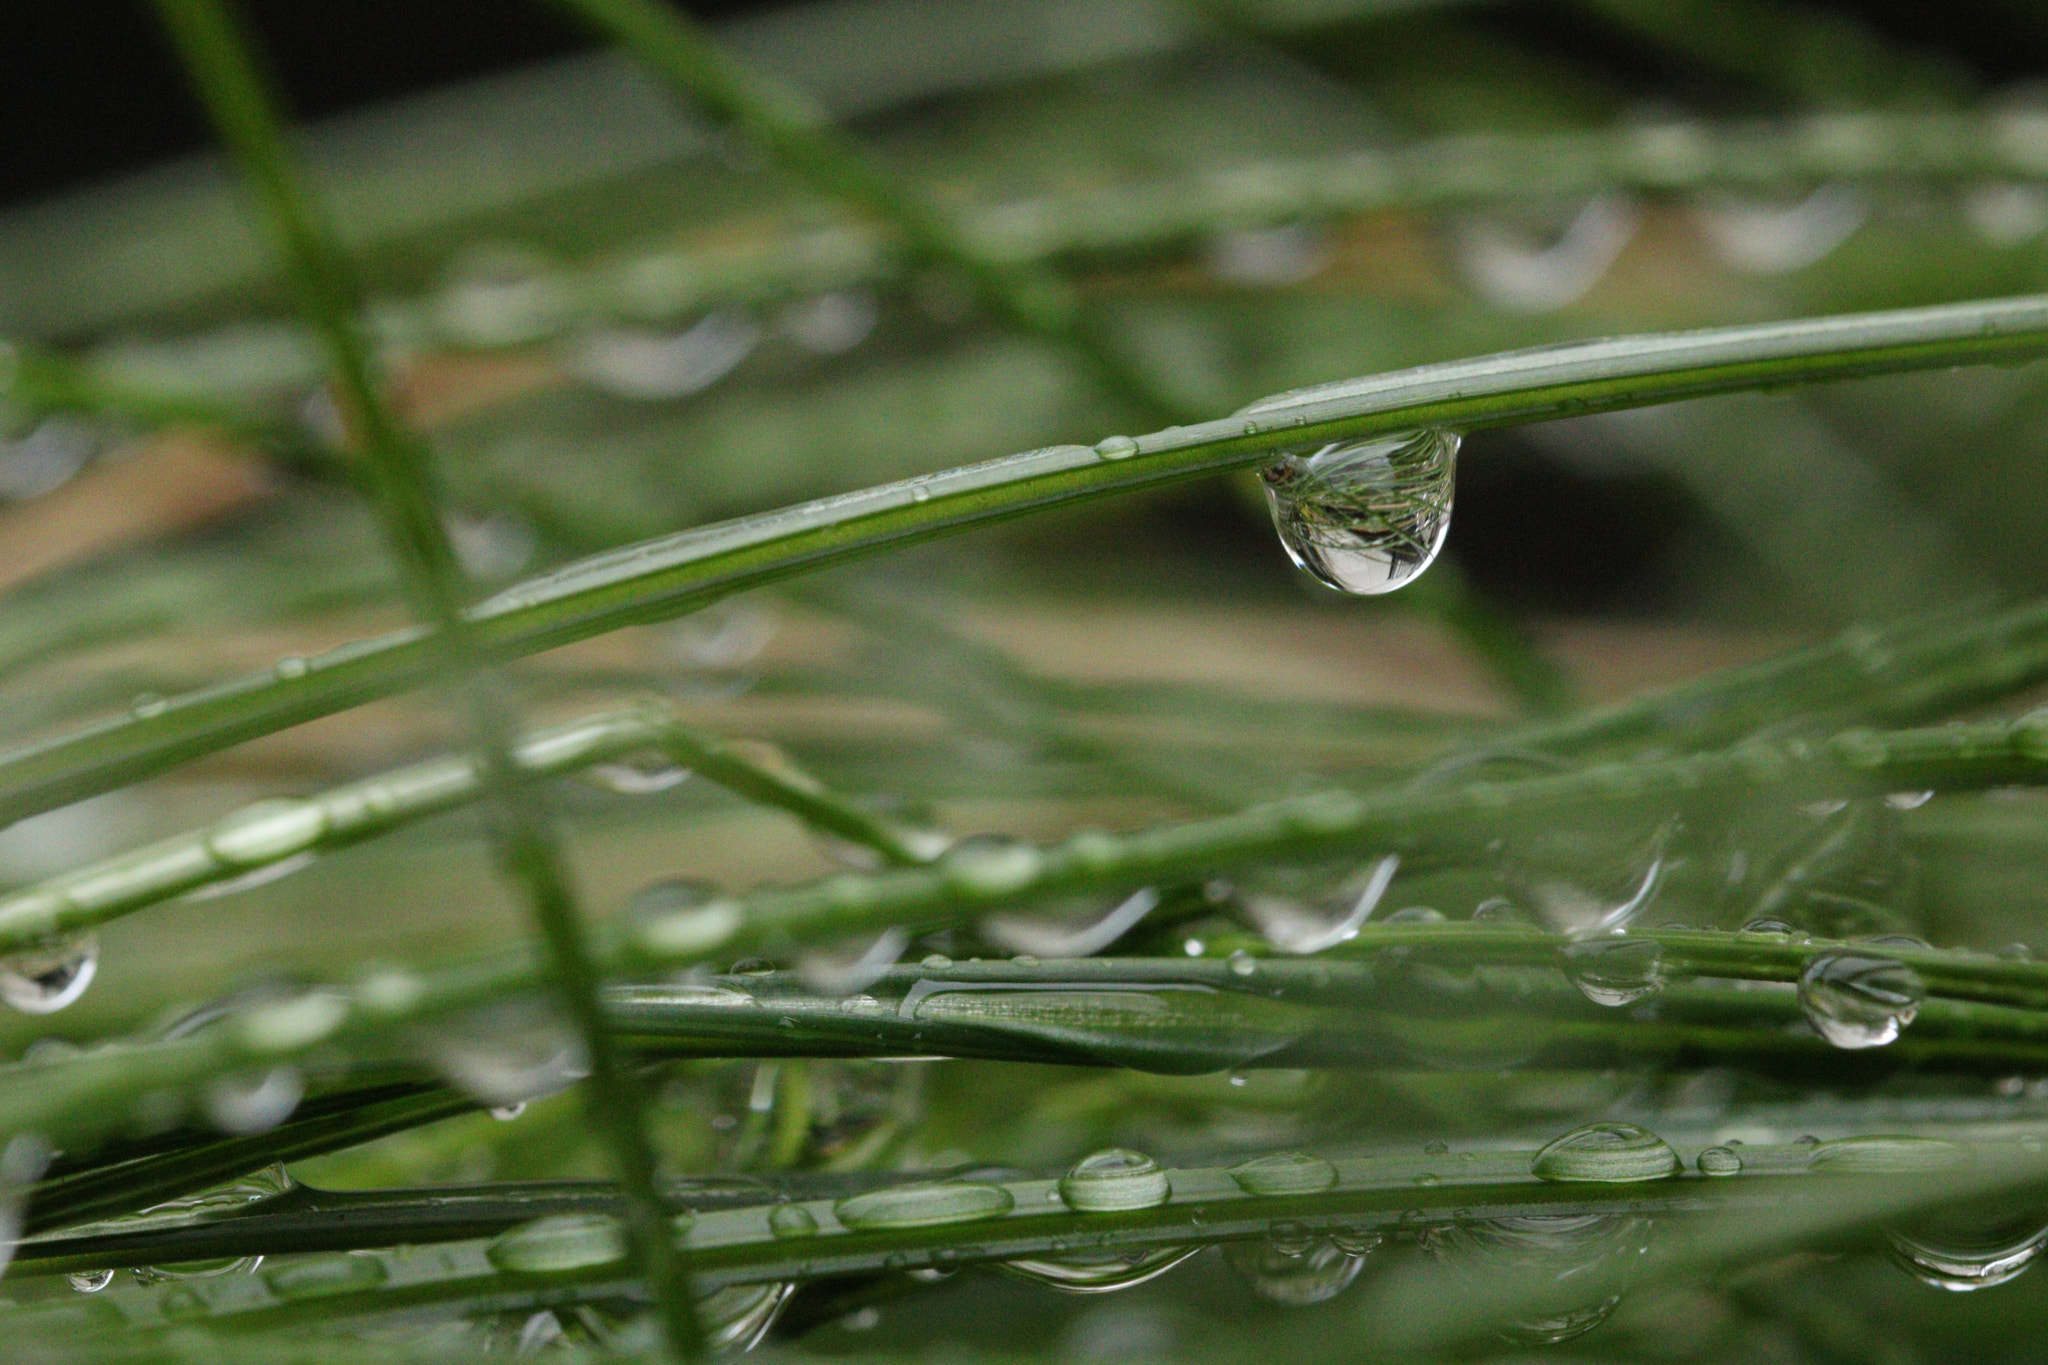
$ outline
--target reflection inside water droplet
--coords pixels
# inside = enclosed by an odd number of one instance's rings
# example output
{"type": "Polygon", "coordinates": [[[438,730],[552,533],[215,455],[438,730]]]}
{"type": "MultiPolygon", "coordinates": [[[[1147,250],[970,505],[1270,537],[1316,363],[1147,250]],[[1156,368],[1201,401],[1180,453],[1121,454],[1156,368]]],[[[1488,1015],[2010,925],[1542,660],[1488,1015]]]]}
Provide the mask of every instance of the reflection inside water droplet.
{"type": "Polygon", "coordinates": [[[1327,446],[1307,456],[1287,455],[1261,472],[1270,509],[1284,549],[1294,563],[1330,587],[1355,595],[1393,592],[1421,574],[1434,560],[1449,529],[1460,435],[1431,429],[1327,446]]]}
{"type": "Polygon", "coordinates": [[[1660,945],[1653,940],[1638,938],[1587,939],[1565,945],[1559,949],[1568,976],[1586,998],[1602,1006],[1616,1007],[1630,1004],[1657,993],[1666,983],[1660,945]]]}
{"type": "Polygon", "coordinates": [[[1355,1280],[1364,1263],[1364,1255],[1347,1253],[1328,1238],[1310,1238],[1304,1244],[1270,1238],[1226,1245],[1225,1260],[1260,1298],[1292,1308],[1325,1302],[1337,1296],[1355,1280]]]}
{"type": "Polygon", "coordinates": [[[1499,1330],[1511,1341],[1550,1346],[1584,1334],[1607,1319],[1639,1272],[1650,1243],[1653,1224],[1647,1219],[1630,1215],[1574,1214],[1521,1216],[1454,1224],[1440,1230],[1431,1241],[1431,1248],[1458,1273],[1483,1285],[1503,1274],[1531,1277],[1532,1303],[1499,1330]]]}
{"type": "Polygon", "coordinates": [[[17,1011],[34,1014],[53,1014],[80,999],[95,977],[99,958],[99,944],[95,935],[84,934],[0,959],[0,999],[17,1011]]]}
{"type": "Polygon", "coordinates": [[[1924,983],[1913,969],[1893,959],[1849,953],[1835,953],[1815,958],[1801,975],[1797,994],[1803,1015],[1816,1032],[1833,1046],[1845,1049],[1865,1049],[1888,1045],[1916,1016],[1926,993],[1924,983]]]}

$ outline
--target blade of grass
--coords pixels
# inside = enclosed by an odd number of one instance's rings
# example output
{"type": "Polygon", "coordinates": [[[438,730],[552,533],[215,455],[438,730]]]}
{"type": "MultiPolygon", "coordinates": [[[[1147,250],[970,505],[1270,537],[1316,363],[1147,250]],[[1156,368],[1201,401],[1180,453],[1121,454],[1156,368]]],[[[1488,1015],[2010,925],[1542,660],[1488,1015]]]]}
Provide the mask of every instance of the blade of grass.
{"type": "Polygon", "coordinates": [[[679,1358],[701,1355],[705,1337],[674,1259],[657,1191],[638,1078],[618,1058],[597,1001],[598,973],[580,926],[564,860],[533,787],[518,779],[510,713],[489,676],[461,611],[468,588],[439,515],[427,453],[400,425],[384,398],[369,345],[358,329],[363,301],[340,246],[296,175],[263,76],[221,0],[158,0],[158,8],[220,135],[275,238],[302,309],[323,342],[345,418],[354,427],[384,531],[414,614],[431,625],[444,680],[463,697],[476,743],[480,774],[495,816],[497,851],[503,872],[522,891],[549,958],[549,980],[560,1007],[580,1034],[589,1064],[584,1090],[590,1125],[602,1135],[626,1193],[632,1245],[659,1304],[670,1350],[679,1358]]]}

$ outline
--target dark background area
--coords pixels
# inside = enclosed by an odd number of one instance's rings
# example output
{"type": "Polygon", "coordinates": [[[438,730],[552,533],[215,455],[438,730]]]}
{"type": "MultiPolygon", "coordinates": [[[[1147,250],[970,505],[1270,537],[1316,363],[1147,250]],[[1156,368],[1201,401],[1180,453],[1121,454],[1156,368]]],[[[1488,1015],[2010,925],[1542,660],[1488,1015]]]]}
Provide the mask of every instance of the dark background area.
{"type": "MultiPolygon", "coordinates": [[[[148,5],[137,0],[40,0],[10,9],[0,61],[0,203],[20,202],[189,151],[203,143],[204,128],[179,79],[148,5]]],[[[536,0],[245,0],[243,9],[259,29],[299,116],[314,118],[450,82],[561,56],[589,45],[581,31],[536,0]]],[[[1903,44],[1940,49],[1969,65],[1989,85],[2039,70],[2048,54],[2048,9],[2025,0],[1844,0],[1824,7],[1849,15],[1903,44]]],[[[1471,21],[1507,29],[1519,40],[1564,50],[1632,83],[1668,88],[1685,85],[1692,75],[1572,14],[1566,5],[1473,6],[1471,21]]],[[[710,21],[785,6],[788,0],[692,0],[687,10],[710,21]]]]}

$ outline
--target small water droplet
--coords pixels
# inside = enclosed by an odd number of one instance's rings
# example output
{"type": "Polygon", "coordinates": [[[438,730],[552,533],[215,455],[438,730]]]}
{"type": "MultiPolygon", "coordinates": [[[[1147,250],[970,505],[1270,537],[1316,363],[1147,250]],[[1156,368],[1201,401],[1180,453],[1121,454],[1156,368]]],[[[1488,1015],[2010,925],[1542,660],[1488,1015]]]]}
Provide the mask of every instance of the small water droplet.
{"type": "Polygon", "coordinates": [[[1351,594],[1381,594],[1399,589],[1426,570],[1439,552],[1450,524],[1459,434],[1434,429],[1329,445],[1305,457],[1290,454],[1261,472],[1276,529],[1290,560],[1328,586],[1351,594]]]}
{"type": "Polygon", "coordinates": [[[1729,1176],[1739,1174],[1743,1168],[1741,1157],[1729,1146],[1712,1146],[1700,1152],[1697,1159],[1697,1167],[1702,1175],[1713,1177],[1729,1176]]]}
{"type": "Polygon", "coordinates": [[[923,969],[929,971],[943,971],[951,969],[954,965],[953,960],[945,955],[933,953],[920,960],[919,966],[923,969]]]}
{"type": "Polygon", "coordinates": [[[1927,804],[1937,794],[1931,790],[1918,790],[1892,792],[1885,796],[1884,803],[1888,808],[1899,811],[1908,811],[1917,809],[1927,804]]]}
{"type": "Polygon", "coordinates": [[[1565,962],[1565,972],[1584,996],[1597,1004],[1610,1007],[1625,1006],[1655,994],[1666,984],[1660,945],[1651,939],[1634,938],[1587,939],[1562,946],[1559,951],[1565,962]]]}
{"type": "Polygon", "coordinates": [[[1805,936],[1792,925],[1774,918],[1757,918],[1744,923],[1737,932],[1743,936],[1778,941],[1802,941],[1805,936]]]}
{"type": "Polygon", "coordinates": [[[873,1191],[840,1201],[834,1208],[839,1220],[850,1228],[876,1229],[932,1226],[984,1219],[1011,1212],[1014,1197],[1001,1185],[956,1181],[949,1181],[873,1191]]]}
{"type": "Polygon", "coordinates": [[[274,675],[282,680],[290,680],[304,677],[309,671],[308,662],[301,656],[287,656],[276,663],[273,668],[274,675]]]}
{"type": "Polygon", "coordinates": [[[1480,902],[1473,911],[1471,917],[1473,922],[1500,924],[1528,924],[1528,918],[1512,900],[1502,897],[1493,897],[1480,902]]]}
{"type": "Polygon", "coordinates": [[[706,1347],[712,1351],[743,1354],[752,1350],[767,1334],[797,1286],[793,1280],[773,1283],[732,1285],[715,1291],[698,1299],[697,1310],[706,1330],[706,1347]]]}
{"type": "Polygon", "coordinates": [[[484,1250],[488,1262],[502,1272],[522,1274],[558,1274],[618,1263],[627,1258],[627,1244],[622,1221],[606,1214],[555,1214],[512,1228],[492,1240],[484,1250]]]}
{"type": "Polygon", "coordinates": [[[1438,924],[1446,922],[1447,917],[1441,912],[1432,907],[1420,905],[1411,905],[1395,910],[1385,917],[1384,924],[1438,924]]]}
{"type": "Polygon", "coordinates": [[[107,1288],[112,1282],[115,1272],[110,1269],[71,1273],[66,1277],[71,1288],[77,1292],[89,1294],[99,1292],[107,1288]]]}
{"type": "Polygon", "coordinates": [[[1235,976],[1246,978],[1253,976],[1257,970],[1257,960],[1245,950],[1234,950],[1227,960],[1228,970],[1235,976]]]}
{"type": "Polygon", "coordinates": [[[1377,1228],[1360,1227],[1332,1229],[1329,1234],[1330,1241],[1347,1254],[1362,1257],[1374,1251],[1384,1243],[1385,1234],[1377,1228]]]}
{"type": "Polygon", "coordinates": [[[1662,1138],[1636,1125],[1616,1122],[1586,1124],[1558,1138],[1537,1152],[1530,1171],[1540,1179],[1563,1182],[1625,1183],[1665,1178],[1679,1173],[1680,1165],[1677,1155],[1662,1138]]]}
{"type": "Polygon", "coordinates": [[[1137,454],[1139,450],[1138,442],[1127,436],[1117,435],[1104,438],[1095,444],[1094,449],[1097,455],[1104,460],[1115,461],[1125,459],[1137,454]]]}
{"type": "Polygon", "coordinates": [[[768,1222],[772,1234],[779,1239],[796,1239],[813,1237],[820,1231],[816,1217],[802,1204],[777,1204],[769,1213],[768,1222]]]}
{"type": "Polygon", "coordinates": [[[1909,967],[1892,959],[1839,952],[1815,958],[1799,978],[1798,999],[1807,1022],[1829,1043],[1842,1049],[1864,1049],[1887,1045],[1916,1017],[1926,990],[1920,976],[1909,967]]]}
{"type": "Polygon", "coordinates": [[[169,702],[159,695],[152,693],[143,693],[134,698],[130,706],[131,715],[137,719],[148,720],[165,714],[169,709],[169,702]]]}
{"type": "Polygon", "coordinates": [[[519,1102],[511,1104],[493,1107],[488,1111],[490,1117],[494,1120],[502,1122],[510,1122],[522,1117],[528,1107],[526,1102],[519,1102]]]}
{"type": "Polygon", "coordinates": [[[288,1301],[297,1301],[375,1289],[388,1279],[387,1269],[381,1257],[338,1254],[308,1258],[267,1271],[263,1278],[273,1294],[288,1301]]]}
{"type": "Polygon", "coordinates": [[[693,772],[657,751],[650,750],[611,761],[592,765],[578,774],[589,784],[619,795],[635,796],[656,794],[670,790],[689,780],[693,772]]]}
{"type": "Polygon", "coordinates": [[[663,959],[691,958],[719,946],[739,930],[743,921],[736,903],[723,895],[714,884],[697,879],[679,878],[652,883],[633,894],[623,912],[631,928],[631,938],[641,950],[663,959]]]}
{"type": "Polygon", "coordinates": [[[2032,951],[2029,945],[2021,942],[2013,942],[2000,946],[1995,955],[2002,960],[2024,962],[2032,960],[2032,951]]]}
{"type": "Polygon", "coordinates": [[[913,502],[921,504],[928,502],[931,496],[929,487],[920,483],[912,487],[911,494],[913,502]]]}
{"type": "Polygon", "coordinates": [[[1925,1284],[1952,1292],[1971,1292],[2009,1282],[2029,1268],[2048,1246],[2048,1226],[2037,1209],[2014,1210],[2006,1201],[1941,1208],[1910,1228],[1886,1231],[1892,1261],[1925,1284]]]}
{"type": "Polygon", "coordinates": [[[1231,1168],[1229,1173],[1233,1181],[1249,1195],[1284,1195],[1317,1192],[1331,1187],[1337,1182],[1338,1174],[1331,1162],[1297,1150],[1269,1154],[1249,1160],[1231,1168]]]}
{"type": "Polygon", "coordinates": [[[1079,1211],[1120,1211],[1154,1207],[1166,1202],[1171,1192],[1168,1177],[1148,1155],[1126,1149],[1103,1149],[1080,1160],[1059,1182],[1059,1196],[1072,1208],[1079,1211]]]}
{"type": "Polygon", "coordinates": [[[61,1010],[82,997],[96,975],[99,953],[97,936],[86,934],[53,942],[49,945],[0,958],[0,1000],[19,1012],[46,1015],[61,1010]]]}

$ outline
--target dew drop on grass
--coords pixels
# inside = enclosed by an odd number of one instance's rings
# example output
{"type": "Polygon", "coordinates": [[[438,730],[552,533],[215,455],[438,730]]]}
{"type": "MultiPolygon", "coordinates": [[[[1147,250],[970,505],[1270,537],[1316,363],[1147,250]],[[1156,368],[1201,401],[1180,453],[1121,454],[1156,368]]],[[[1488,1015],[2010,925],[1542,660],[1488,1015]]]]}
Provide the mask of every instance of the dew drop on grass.
{"type": "Polygon", "coordinates": [[[17,1011],[34,1014],[48,1014],[61,1010],[81,997],[95,978],[99,956],[98,939],[90,933],[58,941],[0,959],[0,999],[17,1011]]]}
{"type": "Polygon", "coordinates": [[[1714,1146],[1702,1150],[1697,1157],[1697,1168],[1703,1176],[1716,1177],[1736,1175],[1742,1171],[1743,1165],[1740,1155],[1728,1146],[1714,1146]]]}
{"type": "Polygon", "coordinates": [[[89,1294],[99,1292],[107,1288],[112,1282],[115,1272],[111,1269],[106,1269],[68,1274],[66,1278],[71,1288],[77,1292],[89,1294]]]}
{"type": "Polygon", "coordinates": [[[524,1115],[527,1105],[524,1101],[511,1104],[492,1107],[488,1112],[490,1117],[494,1120],[502,1122],[513,1122],[524,1115]]]}
{"type": "Polygon", "coordinates": [[[824,994],[842,995],[858,992],[875,983],[902,955],[911,940],[908,932],[900,927],[891,927],[880,934],[838,941],[808,948],[799,955],[795,965],[797,974],[810,986],[824,994]]]}
{"type": "Polygon", "coordinates": [[[1275,950],[1292,955],[1316,954],[1356,937],[1384,895],[1399,865],[1399,857],[1390,855],[1369,863],[1320,864],[1303,867],[1269,867],[1247,876],[1238,889],[1237,899],[1262,936],[1275,950]]]}
{"type": "Polygon", "coordinates": [[[1677,1174],[1681,1166],[1676,1153],[1660,1136],[1631,1123],[1603,1122],[1584,1125],[1563,1135],[1537,1152],[1530,1170],[1540,1179],[1562,1182],[1622,1183],[1661,1179],[1677,1174]]]}
{"type": "Polygon", "coordinates": [[[1258,1241],[1227,1244],[1224,1259],[1257,1296],[1283,1306],[1300,1307],[1325,1302],[1337,1296],[1355,1280],[1364,1263],[1364,1256],[1347,1252],[1329,1238],[1310,1238],[1306,1247],[1291,1241],[1276,1243],[1271,1237],[1258,1241]]]}
{"type": "Polygon", "coordinates": [[[1157,888],[1145,887],[1105,907],[1098,901],[1085,900],[1057,903],[1029,916],[998,913],[984,918],[977,927],[987,940],[1012,952],[1050,958],[1080,958],[1101,952],[1139,923],[1160,903],[1157,888]]]}
{"type": "Polygon", "coordinates": [[[1897,960],[1849,953],[1826,954],[1813,960],[1799,978],[1798,999],[1807,1022],[1831,1045],[1845,1049],[1865,1049],[1891,1044],[1914,1019],[1925,996],[1925,986],[1917,972],[1897,960]]]}
{"type": "Polygon", "coordinates": [[[801,1204],[782,1204],[774,1207],[768,1215],[768,1224],[772,1235],[779,1239],[789,1240],[813,1237],[820,1231],[815,1216],[801,1204]]]}
{"type": "Polygon", "coordinates": [[[208,1119],[221,1131],[238,1136],[266,1132],[284,1122],[296,1108],[305,1091],[304,1077],[297,1067],[286,1065],[261,1071],[220,1077],[211,1082],[203,1093],[203,1106],[208,1119]]]}
{"type": "Polygon", "coordinates": [[[1000,1185],[958,1181],[948,1181],[873,1191],[840,1201],[834,1211],[841,1222],[854,1229],[911,1228],[980,1220],[1008,1213],[1015,1203],[1009,1190],[1000,1185]]]}
{"type": "Polygon", "coordinates": [[[512,1228],[492,1240],[485,1249],[486,1260],[501,1272],[523,1274],[561,1274],[618,1263],[627,1257],[627,1244],[622,1221],[609,1215],[584,1213],[552,1215],[512,1228]]]}
{"type": "Polygon", "coordinates": [[[1287,455],[1261,472],[1269,505],[1283,548],[1295,564],[1325,584],[1345,593],[1370,595],[1392,592],[1418,577],[1435,559],[1449,529],[1460,435],[1438,428],[1359,441],[1335,443],[1306,456],[1287,455]]]}
{"type": "Polygon", "coordinates": [[[541,1098],[567,1088],[587,1074],[587,1059],[579,1039],[551,1005],[535,996],[482,1006],[435,1022],[412,1035],[425,1059],[459,1089],[488,1107],[502,1107],[541,1098]]]}
{"type": "Polygon", "coordinates": [[[1002,1263],[1005,1271],[1067,1292],[1089,1294],[1113,1292],[1141,1285],[1161,1275],[1202,1250],[1200,1246],[1166,1246],[1121,1251],[1107,1250],[1049,1257],[1025,1258],[1002,1263]]]}
{"type": "Polygon", "coordinates": [[[1587,939],[1564,945],[1560,950],[1568,976],[1586,998],[1601,1006],[1622,1007],[1655,994],[1667,983],[1659,945],[1654,940],[1637,938],[1587,939]]]}
{"type": "Polygon", "coordinates": [[[1887,1230],[1885,1235],[1892,1261],[1929,1286],[1953,1292],[1969,1292],[2003,1284],[2017,1277],[2039,1259],[2048,1242],[2048,1222],[2037,1209],[2014,1210],[2000,1203],[1966,1205],[1941,1209],[1910,1227],[1887,1230]]]}
{"type": "Polygon", "coordinates": [[[1168,1176],[1149,1155],[1126,1149],[1112,1148],[1094,1152],[1075,1164],[1059,1182],[1059,1194],[1069,1207],[1082,1212],[1120,1211],[1155,1207],[1166,1202],[1171,1192],[1168,1176]]]}
{"type": "Polygon", "coordinates": [[[232,867],[252,867],[277,861],[309,849],[325,833],[328,822],[327,811],[317,803],[297,798],[280,798],[251,803],[221,819],[206,832],[205,845],[223,863],[232,867]]]}
{"type": "Polygon", "coordinates": [[[661,793],[681,785],[692,776],[693,771],[654,751],[647,751],[616,760],[592,765],[578,774],[589,784],[619,795],[636,796],[661,793]]]}
{"type": "Polygon", "coordinates": [[[1233,1181],[1249,1195],[1284,1195],[1319,1192],[1336,1184],[1338,1176],[1335,1167],[1325,1159],[1297,1151],[1285,1151],[1257,1157],[1233,1167],[1228,1171],[1233,1181]]]}
{"type": "Polygon", "coordinates": [[[388,1271],[382,1257],[337,1254],[319,1256],[286,1264],[267,1271],[263,1277],[271,1292],[281,1299],[297,1301],[374,1289],[387,1281],[388,1271]]]}

